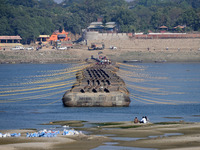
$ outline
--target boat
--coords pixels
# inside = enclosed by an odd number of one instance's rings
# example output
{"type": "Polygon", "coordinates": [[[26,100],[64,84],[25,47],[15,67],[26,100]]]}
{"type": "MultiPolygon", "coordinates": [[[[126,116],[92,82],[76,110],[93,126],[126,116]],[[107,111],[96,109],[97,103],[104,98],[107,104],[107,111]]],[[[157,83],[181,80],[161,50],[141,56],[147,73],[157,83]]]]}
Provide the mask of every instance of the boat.
{"type": "Polygon", "coordinates": [[[140,60],[124,60],[123,63],[142,63],[144,61],[140,60]]]}
{"type": "Polygon", "coordinates": [[[157,63],[164,63],[168,61],[165,60],[157,60],[153,62],[157,63]]]}
{"type": "Polygon", "coordinates": [[[64,94],[62,99],[63,103],[64,106],[69,107],[128,107],[130,103],[129,91],[126,87],[125,83],[122,78],[119,77],[116,72],[117,72],[119,68],[116,64],[110,63],[110,60],[104,61],[101,60],[100,62],[96,62],[76,73],[76,80],[75,84],[71,87],[71,89],[64,94]]]}

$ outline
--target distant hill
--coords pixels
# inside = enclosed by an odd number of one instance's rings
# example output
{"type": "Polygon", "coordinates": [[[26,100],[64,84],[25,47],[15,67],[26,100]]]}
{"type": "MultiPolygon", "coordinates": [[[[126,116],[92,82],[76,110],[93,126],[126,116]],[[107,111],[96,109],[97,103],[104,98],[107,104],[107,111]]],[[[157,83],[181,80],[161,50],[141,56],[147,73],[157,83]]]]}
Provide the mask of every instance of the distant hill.
{"type": "MultiPolygon", "coordinates": [[[[60,3],[64,0],[53,0],[57,3],[60,3]]],[[[126,0],[124,1],[130,2],[131,1],[135,1],[133,0],[126,0]]]]}

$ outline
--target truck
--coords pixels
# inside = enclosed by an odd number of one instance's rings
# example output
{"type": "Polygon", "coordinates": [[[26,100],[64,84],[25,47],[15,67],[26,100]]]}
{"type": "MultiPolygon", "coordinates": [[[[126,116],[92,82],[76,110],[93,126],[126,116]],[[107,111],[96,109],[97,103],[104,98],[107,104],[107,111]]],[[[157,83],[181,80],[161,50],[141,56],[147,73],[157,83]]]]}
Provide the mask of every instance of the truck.
{"type": "Polygon", "coordinates": [[[88,50],[103,50],[105,46],[104,43],[91,43],[91,46],[88,47],[88,50]]]}

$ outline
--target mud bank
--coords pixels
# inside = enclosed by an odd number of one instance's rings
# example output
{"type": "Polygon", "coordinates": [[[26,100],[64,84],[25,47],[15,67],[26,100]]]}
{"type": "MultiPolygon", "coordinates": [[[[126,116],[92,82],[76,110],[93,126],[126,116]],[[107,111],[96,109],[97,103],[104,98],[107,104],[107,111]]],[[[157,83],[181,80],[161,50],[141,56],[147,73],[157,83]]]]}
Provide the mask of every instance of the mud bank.
{"type": "Polygon", "coordinates": [[[86,46],[81,47],[80,49],[58,50],[46,49],[38,51],[31,51],[21,50],[15,51],[7,50],[0,50],[0,63],[9,63],[13,64],[18,63],[16,64],[23,63],[62,63],[81,62],[86,60],[84,59],[90,58],[92,54],[94,56],[98,55],[98,52],[102,52],[112,60],[115,61],[120,62],[132,60],[138,60],[144,62],[200,62],[200,51],[198,50],[191,49],[179,50],[178,49],[174,50],[175,49],[169,50],[171,49],[165,50],[152,49],[142,48],[135,49],[125,48],[118,48],[114,50],[107,48],[103,50],[99,51],[100,50],[92,51],[88,51],[86,46]]]}
{"type": "MultiPolygon", "coordinates": [[[[96,148],[107,145],[112,146],[112,142],[116,147],[121,147],[125,149],[128,147],[129,149],[136,147],[143,148],[164,149],[168,149],[172,150],[177,149],[177,150],[188,149],[193,149],[195,150],[200,148],[200,123],[173,122],[167,122],[140,124],[135,124],[131,121],[123,122],[92,123],[89,123],[91,127],[80,127],[84,123],[81,121],[73,121],[76,125],[80,124],[76,130],[81,130],[86,132],[87,134],[83,135],[71,136],[61,136],[53,138],[27,138],[23,137],[15,138],[0,138],[0,147],[2,150],[21,149],[58,149],[63,150],[61,149],[81,150],[79,149],[87,150],[96,148]]],[[[11,130],[7,131],[0,131],[3,132],[20,132],[24,134],[33,130],[16,130],[14,131],[11,130]]],[[[70,124],[70,127],[74,127],[73,126],[71,121],[62,121],[61,124],[70,124]]],[[[50,122],[51,125],[55,123],[56,125],[60,122],[50,122]]]]}

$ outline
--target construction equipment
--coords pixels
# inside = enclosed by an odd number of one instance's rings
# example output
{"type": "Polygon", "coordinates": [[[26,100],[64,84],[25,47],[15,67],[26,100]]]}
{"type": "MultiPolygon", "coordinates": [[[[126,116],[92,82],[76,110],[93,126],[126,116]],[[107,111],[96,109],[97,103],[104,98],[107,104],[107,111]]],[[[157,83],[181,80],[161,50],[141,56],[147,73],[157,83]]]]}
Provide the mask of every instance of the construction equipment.
{"type": "Polygon", "coordinates": [[[89,49],[87,50],[103,50],[105,46],[104,43],[91,43],[91,46],[87,48],[89,49]]]}

